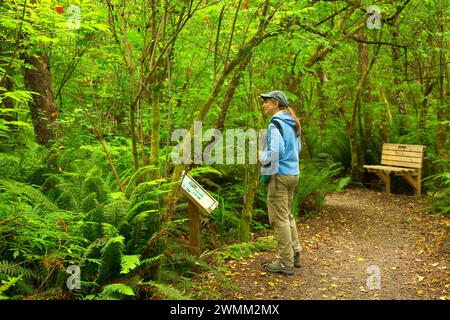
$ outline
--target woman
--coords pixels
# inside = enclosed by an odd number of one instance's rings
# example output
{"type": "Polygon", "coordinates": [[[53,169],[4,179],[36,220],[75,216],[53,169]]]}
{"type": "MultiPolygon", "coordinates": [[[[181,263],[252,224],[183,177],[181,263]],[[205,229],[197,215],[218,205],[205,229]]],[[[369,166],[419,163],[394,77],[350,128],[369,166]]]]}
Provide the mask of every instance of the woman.
{"type": "Polygon", "coordinates": [[[288,275],[293,274],[293,267],[300,267],[300,253],[301,249],[296,226],[291,210],[291,205],[294,192],[298,182],[299,170],[299,153],[301,149],[300,138],[301,125],[292,108],[288,107],[288,101],[285,94],[281,91],[276,90],[259,96],[264,100],[263,108],[266,114],[272,117],[268,129],[268,149],[259,153],[259,159],[262,165],[261,174],[271,175],[268,185],[267,201],[268,205],[269,221],[274,231],[277,242],[279,259],[264,266],[269,272],[282,273],[288,275]]]}

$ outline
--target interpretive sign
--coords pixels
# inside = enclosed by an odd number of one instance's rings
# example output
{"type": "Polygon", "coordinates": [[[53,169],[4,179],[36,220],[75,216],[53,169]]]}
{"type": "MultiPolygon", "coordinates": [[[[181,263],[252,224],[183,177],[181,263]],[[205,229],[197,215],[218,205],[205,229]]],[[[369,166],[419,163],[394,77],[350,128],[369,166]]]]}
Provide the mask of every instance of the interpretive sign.
{"type": "Polygon", "coordinates": [[[183,172],[183,177],[181,185],[181,190],[184,192],[188,199],[189,225],[190,251],[196,255],[201,255],[200,223],[200,216],[199,209],[202,209],[208,213],[211,213],[218,206],[218,202],[196,181],[189,175],[183,172]]]}
{"type": "Polygon", "coordinates": [[[181,184],[181,188],[188,197],[200,208],[204,210],[208,213],[211,213],[218,206],[218,202],[196,181],[188,174],[185,174],[181,184]]]}

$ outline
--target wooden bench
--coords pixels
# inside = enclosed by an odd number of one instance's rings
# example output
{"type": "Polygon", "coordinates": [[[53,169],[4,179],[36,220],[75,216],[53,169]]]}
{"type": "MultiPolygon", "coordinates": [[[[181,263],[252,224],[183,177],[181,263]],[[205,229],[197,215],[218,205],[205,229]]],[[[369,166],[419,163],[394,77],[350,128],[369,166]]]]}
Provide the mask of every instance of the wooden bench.
{"type": "Polygon", "coordinates": [[[369,172],[373,172],[386,184],[386,192],[391,193],[391,186],[390,173],[400,176],[403,176],[406,180],[415,190],[415,194],[420,197],[421,193],[421,172],[423,160],[423,153],[425,146],[421,145],[398,144],[384,143],[383,145],[381,161],[381,165],[363,165],[369,172]]]}

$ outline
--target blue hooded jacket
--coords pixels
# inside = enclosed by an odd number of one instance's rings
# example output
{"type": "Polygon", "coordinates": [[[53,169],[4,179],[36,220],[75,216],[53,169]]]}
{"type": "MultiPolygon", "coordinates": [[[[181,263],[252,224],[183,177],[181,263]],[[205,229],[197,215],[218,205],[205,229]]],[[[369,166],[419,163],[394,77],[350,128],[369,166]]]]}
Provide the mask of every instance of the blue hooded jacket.
{"type": "Polygon", "coordinates": [[[267,150],[261,152],[260,157],[260,161],[263,166],[261,168],[261,173],[268,175],[278,174],[289,175],[299,175],[299,154],[301,150],[301,143],[299,137],[296,137],[295,122],[291,115],[286,111],[282,111],[272,116],[271,120],[277,120],[281,127],[283,134],[283,136],[274,124],[270,123],[268,127],[267,139],[267,150]],[[270,167],[264,167],[264,165],[268,166],[270,163],[270,167]]]}

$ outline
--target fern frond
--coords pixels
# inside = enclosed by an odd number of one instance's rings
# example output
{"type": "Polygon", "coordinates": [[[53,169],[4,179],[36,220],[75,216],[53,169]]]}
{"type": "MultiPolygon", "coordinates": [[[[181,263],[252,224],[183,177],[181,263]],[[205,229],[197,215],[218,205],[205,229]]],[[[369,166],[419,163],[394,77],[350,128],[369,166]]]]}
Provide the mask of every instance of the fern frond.
{"type": "Polygon", "coordinates": [[[125,193],[128,199],[130,197],[134,191],[138,178],[144,175],[148,172],[150,172],[154,170],[159,170],[159,168],[153,165],[148,165],[141,168],[140,168],[129,177],[125,179],[126,185],[125,193]]]}
{"type": "Polygon", "coordinates": [[[109,239],[105,246],[101,250],[102,256],[97,281],[98,279],[98,283],[104,283],[109,280],[113,280],[117,278],[120,274],[121,268],[121,258],[123,251],[124,246],[123,244],[124,240],[124,236],[117,236],[109,239]]]}
{"type": "Polygon", "coordinates": [[[135,294],[132,287],[122,283],[113,283],[115,284],[110,284],[104,287],[102,292],[101,293],[101,297],[105,299],[111,299],[109,298],[115,299],[120,298],[120,295],[130,296],[134,296],[135,294]]]}
{"type": "Polygon", "coordinates": [[[148,285],[156,289],[156,295],[160,298],[168,300],[191,300],[192,298],[179,290],[167,284],[162,283],[153,281],[147,281],[139,284],[142,286],[148,285]]]}
{"type": "Polygon", "coordinates": [[[80,194],[82,179],[83,178],[80,173],[74,172],[66,172],[57,175],[55,174],[46,174],[49,178],[46,180],[54,180],[55,187],[58,194],[55,202],[61,207],[67,210],[79,211],[80,210],[82,198],[80,194]]]}
{"type": "Polygon", "coordinates": [[[96,198],[101,204],[107,200],[107,189],[104,181],[100,178],[102,173],[97,170],[98,169],[94,169],[89,171],[86,178],[83,182],[81,188],[81,195],[89,195],[95,192],[96,198]]]}
{"type": "Polygon", "coordinates": [[[142,261],[141,262],[141,266],[147,265],[151,265],[155,263],[161,259],[164,255],[162,254],[160,254],[154,257],[148,258],[142,261]]]}
{"type": "Polygon", "coordinates": [[[104,208],[104,215],[105,221],[115,226],[119,229],[125,221],[125,218],[128,212],[129,205],[129,201],[125,199],[125,196],[121,193],[114,193],[110,195],[114,200],[106,205],[104,208]]]}
{"type": "Polygon", "coordinates": [[[127,274],[132,270],[139,266],[141,263],[140,259],[140,255],[122,255],[121,260],[121,274],[127,274]]]}
{"type": "Polygon", "coordinates": [[[3,273],[10,276],[15,277],[22,275],[25,278],[35,278],[35,275],[33,271],[24,267],[23,267],[18,264],[10,262],[6,260],[1,260],[0,263],[0,273],[3,273]]]}
{"type": "Polygon", "coordinates": [[[7,189],[16,194],[21,195],[28,199],[35,208],[42,208],[47,212],[58,211],[62,210],[57,206],[49,199],[42,193],[38,190],[28,185],[17,182],[14,182],[6,180],[0,180],[0,184],[6,187],[7,189]]]}

